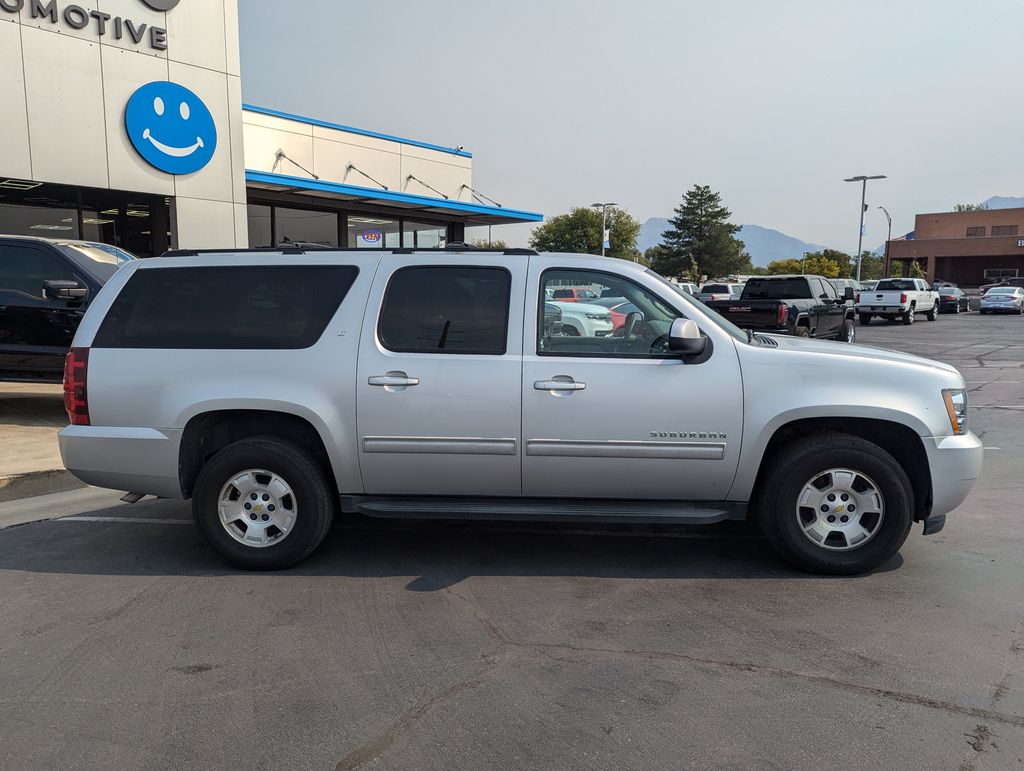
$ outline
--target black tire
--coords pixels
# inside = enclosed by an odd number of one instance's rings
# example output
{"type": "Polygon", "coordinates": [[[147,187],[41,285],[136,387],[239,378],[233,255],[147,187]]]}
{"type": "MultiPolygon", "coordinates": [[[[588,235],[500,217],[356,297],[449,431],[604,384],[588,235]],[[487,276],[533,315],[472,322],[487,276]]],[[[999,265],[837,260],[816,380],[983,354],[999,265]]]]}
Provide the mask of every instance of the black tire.
{"type": "Polygon", "coordinates": [[[237,441],[215,454],[200,471],[193,493],[193,517],[200,531],[216,552],[229,563],[238,567],[255,570],[272,570],[286,568],[304,559],[317,548],[327,534],[339,502],[335,486],[322,463],[313,453],[290,441],[273,437],[254,437],[237,441]],[[219,498],[222,488],[237,474],[248,469],[261,469],[280,475],[290,486],[294,494],[296,513],[293,529],[277,543],[262,547],[250,546],[235,540],[220,521],[219,498]]]}
{"type": "Polygon", "coordinates": [[[563,330],[563,334],[567,336],[581,336],[581,332],[571,325],[567,324],[563,324],[562,328],[563,330]]]}
{"type": "Polygon", "coordinates": [[[859,323],[866,326],[869,325],[873,317],[871,314],[865,313],[859,313],[859,323]]]}
{"type": "Polygon", "coordinates": [[[938,305],[937,303],[927,312],[926,317],[929,321],[936,321],[938,317],[938,305]]]}
{"type": "Polygon", "coordinates": [[[914,323],[915,317],[915,308],[912,304],[908,309],[902,316],[902,323],[905,325],[910,325],[914,323]]]}
{"type": "Polygon", "coordinates": [[[844,321],[836,338],[837,341],[848,343],[851,344],[856,342],[856,327],[852,318],[849,318],[844,321]]]}
{"type": "Polygon", "coordinates": [[[753,511],[764,536],[773,549],[792,565],[808,572],[838,575],[851,575],[869,571],[885,563],[897,553],[905,541],[913,523],[914,498],[911,483],[899,463],[880,446],[861,438],[829,431],[780,448],[766,464],[753,511]],[[833,468],[846,468],[865,475],[874,482],[883,501],[884,512],[873,535],[862,545],[843,551],[834,551],[812,541],[802,530],[798,520],[797,502],[804,487],[817,474],[833,468]]]}
{"type": "Polygon", "coordinates": [[[798,337],[807,338],[810,336],[810,332],[809,327],[805,326],[797,326],[794,331],[794,335],[798,337]]]}
{"type": "Polygon", "coordinates": [[[954,309],[954,313],[958,314],[961,313],[961,307],[959,302],[958,301],[955,305],[954,309]]]}

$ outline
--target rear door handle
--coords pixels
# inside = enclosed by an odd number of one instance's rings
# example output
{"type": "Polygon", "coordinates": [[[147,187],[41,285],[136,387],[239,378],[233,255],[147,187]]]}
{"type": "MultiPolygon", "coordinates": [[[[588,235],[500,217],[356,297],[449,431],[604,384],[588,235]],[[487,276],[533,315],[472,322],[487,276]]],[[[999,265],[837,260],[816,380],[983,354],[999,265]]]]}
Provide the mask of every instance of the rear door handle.
{"type": "Polygon", "coordinates": [[[405,386],[417,386],[420,382],[419,378],[410,377],[403,375],[380,375],[378,376],[372,376],[368,377],[368,384],[372,386],[382,386],[386,387],[405,386]]]}
{"type": "Polygon", "coordinates": [[[541,380],[534,383],[534,389],[542,391],[581,391],[586,389],[586,384],[581,382],[577,382],[570,380],[541,380]]]}

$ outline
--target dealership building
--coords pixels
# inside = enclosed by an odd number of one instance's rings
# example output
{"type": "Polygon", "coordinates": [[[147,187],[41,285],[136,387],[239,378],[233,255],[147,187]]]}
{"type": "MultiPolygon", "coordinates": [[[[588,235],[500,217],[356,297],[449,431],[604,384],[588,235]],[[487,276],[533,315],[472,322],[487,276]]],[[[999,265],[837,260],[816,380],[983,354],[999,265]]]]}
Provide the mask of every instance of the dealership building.
{"type": "Polygon", "coordinates": [[[116,244],[145,257],[173,248],[223,248],[277,245],[290,242],[367,248],[430,247],[464,240],[467,226],[541,221],[541,214],[500,206],[473,187],[472,154],[461,147],[447,147],[242,103],[237,4],[231,0],[0,0],[0,102],[3,106],[3,140],[0,144],[0,233],[76,238],[116,244]]]}
{"type": "Polygon", "coordinates": [[[903,275],[908,275],[910,264],[916,261],[929,280],[942,279],[966,287],[977,287],[1003,278],[1024,275],[1024,208],[1001,209],[921,214],[916,215],[915,230],[904,238],[888,242],[885,275],[891,275],[890,268],[902,266],[903,275]]]}

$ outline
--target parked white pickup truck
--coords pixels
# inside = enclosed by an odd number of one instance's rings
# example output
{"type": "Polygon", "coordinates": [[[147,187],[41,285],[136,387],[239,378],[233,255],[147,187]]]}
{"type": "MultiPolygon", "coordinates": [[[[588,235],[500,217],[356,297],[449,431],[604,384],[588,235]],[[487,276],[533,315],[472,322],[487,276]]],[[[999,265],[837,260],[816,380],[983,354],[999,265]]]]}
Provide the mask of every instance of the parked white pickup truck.
{"type": "Polygon", "coordinates": [[[875,289],[867,292],[862,291],[858,308],[860,323],[866,325],[877,315],[890,321],[900,318],[905,325],[913,324],[916,314],[925,313],[929,321],[934,321],[938,318],[940,298],[938,292],[933,290],[924,279],[904,278],[895,278],[880,280],[875,289]]]}

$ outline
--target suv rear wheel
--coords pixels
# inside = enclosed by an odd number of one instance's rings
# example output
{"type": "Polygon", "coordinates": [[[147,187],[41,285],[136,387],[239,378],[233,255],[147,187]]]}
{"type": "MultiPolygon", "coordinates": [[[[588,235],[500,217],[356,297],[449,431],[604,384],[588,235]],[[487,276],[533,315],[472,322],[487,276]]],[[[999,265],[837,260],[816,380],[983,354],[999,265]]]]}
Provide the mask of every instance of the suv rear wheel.
{"type": "Polygon", "coordinates": [[[903,315],[902,318],[902,323],[906,325],[912,325],[915,319],[915,308],[912,304],[903,315]]]}
{"type": "Polygon", "coordinates": [[[855,574],[875,569],[896,554],[908,536],[913,519],[913,493],[909,479],[897,461],[881,447],[864,439],[838,433],[826,433],[788,446],[776,455],[766,470],[755,511],[762,532],[772,547],[791,564],[809,572],[829,574],[855,574]]]}
{"type": "Polygon", "coordinates": [[[235,442],[215,454],[199,472],[193,495],[193,516],[198,527],[210,545],[229,563],[247,569],[281,569],[303,560],[321,543],[329,528],[338,503],[334,488],[319,458],[293,442],[272,437],[253,437],[235,442]]]}

